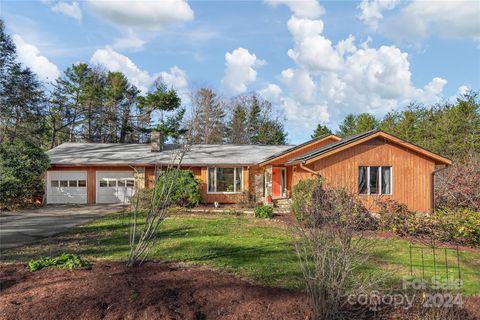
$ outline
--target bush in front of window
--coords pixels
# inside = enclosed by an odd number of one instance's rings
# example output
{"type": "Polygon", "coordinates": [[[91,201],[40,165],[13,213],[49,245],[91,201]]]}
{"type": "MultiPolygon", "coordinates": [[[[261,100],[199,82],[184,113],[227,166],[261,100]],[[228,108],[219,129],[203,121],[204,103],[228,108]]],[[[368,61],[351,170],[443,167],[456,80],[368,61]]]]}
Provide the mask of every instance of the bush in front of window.
{"type": "Polygon", "coordinates": [[[5,142],[0,145],[0,209],[13,209],[29,203],[34,195],[43,195],[44,191],[44,187],[43,176],[47,169],[49,164],[49,158],[40,147],[32,143],[25,141],[17,140],[13,142],[5,142]]]}
{"type": "MultiPolygon", "coordinates": [[[[189,170],[172,170],[168,171],[161,171],[158,175],[156,182],[155,191],[154,202],[157,203],[164,187],[165,186],[171,186],[170,181],[173,181],[168,204],[163,204],[166,206],[192,207],[198,205],[201,200],[201,182],[195,178],[193,172],[189,170]]],[[[132,203],[134,205],[138,205],[139,208],[149,208],[152,200],[152,195],[154,188],[147,188],[138,190],[133,198],[132,203]]]]}
{"type": "Polygon", "coordinates": [[[273,215],[273,207],[269,205],[258,205],[254,210],[254,217],[258,218],[262,218],[266,219],[267,218],[271,218],[273,215]]]}

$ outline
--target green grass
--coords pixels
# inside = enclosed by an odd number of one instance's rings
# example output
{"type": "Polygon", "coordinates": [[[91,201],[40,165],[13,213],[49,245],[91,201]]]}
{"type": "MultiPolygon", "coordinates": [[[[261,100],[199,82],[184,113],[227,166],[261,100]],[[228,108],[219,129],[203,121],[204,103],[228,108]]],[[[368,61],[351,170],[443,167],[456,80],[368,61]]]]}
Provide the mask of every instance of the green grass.
{"type": "MultiPolygon", "coordinates": [[[[291,288],[302,288],[302,281],[296,258],[287,229],[281,224],[245,216],[215,215],[176,215],[165,220],[160,229],[159,240],[152,249],[150,258],[155,260],[170,261],[184,261],[197,264],[202,264],[232,272],[267,285],[291,288]]],[[[74,253],[88,259],[126,260],[129,250],[128,242],[129,226],[129,215],[120,213],[95,220],[85,225],[73,228],[69,231],[36,244],[2,252],[1,261],[6,262],[23,261],[64,252],[74,253]]],[[[372,255],[362,272],[372,272],[384,275],[383,271],[388,269],[387,281],[399,284],[403,276],[410,273],[409,246],[407,240],[375,239],[369,249],[372,255]]],[[[460,256],[461,275],[464,282],[463,291],[468,295],[480,294],[480,252],[461,251],[460,256]]],[[[422,276],[420,252],[417,248],[412,254],[414,274],[422,276]]],[[[431,253],[425,252],[424,262],[426,277],[431,277],[434,273],[431,253]]],[[[436,254],[438,275],[445,276],[444,248],[436,254]]],[[[457,259],[455,250],[447,250],[448,265],[456,266],[457,259]]],[[[457,271],[451,268],[449,277],[453,277],[457,271]]]]}

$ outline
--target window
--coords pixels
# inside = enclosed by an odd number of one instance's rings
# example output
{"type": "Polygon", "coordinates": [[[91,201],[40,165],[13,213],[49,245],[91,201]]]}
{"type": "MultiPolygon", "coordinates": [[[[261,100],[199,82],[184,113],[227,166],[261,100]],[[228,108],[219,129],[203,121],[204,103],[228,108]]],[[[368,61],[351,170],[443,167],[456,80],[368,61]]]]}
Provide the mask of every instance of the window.
{"type": "Polygon", "coordinates": [[[121,179],[122,180],[118,180],[118,187],[125,187],[125,180],[121,179]]]}
{"type": "Polygon", "coordinates": [[[59,187],[59,181],[57,180],[52,180],[51,183],[51,187],[59,187]]]}
{"type": "Polygon", "coordinates": [[[132,179],[127,179],[126,182],[127,187],[134,187],[134,180],[132,179]]]}
{"type": "Polygon", "coordinates": [[[116,183],[117,181],[113,179],[112,180],[108,180],[108,187],[116,187],[116,183]]]}
{"type": "Polygon", "coordinates": [[[107,187],[107,179],[101,179],[100,182],[100,187],[107,187]]]}
{"type": "Polygon", "coordinates": [[[392,171],[390,166],[360,166],[358,176],[358,190],[359,194],[384,194],[388,195],[392,193],[391,189],[392,171]]]}
{"type": "Polygon", "coordinates": [[[61,180],[60,183],[60,187],[68,187],[68,181],[66,180],[61,180]]]}
{"type": "Polygon", "coordinates": [[[243,168],[208,168],[208,193],[238,193],[243,192],[243,168]]]}
{"type": "Polygon", "coordinates": [[[77,187],[78,183],[77,180],[70,180],[69,183],[69,187],[77,187]]]}
{"type": "Polygon", "coordinates": [[[86,180],[78,180],[78,187],[86,187],[86,180]]]}

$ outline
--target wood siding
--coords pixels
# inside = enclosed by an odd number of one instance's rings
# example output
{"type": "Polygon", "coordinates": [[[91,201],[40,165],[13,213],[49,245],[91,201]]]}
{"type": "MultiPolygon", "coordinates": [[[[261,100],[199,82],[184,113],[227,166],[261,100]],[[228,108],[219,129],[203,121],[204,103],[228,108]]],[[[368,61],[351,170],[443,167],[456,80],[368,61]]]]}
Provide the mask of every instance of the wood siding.
{"type": "Polygon", "coordinates": [[[322,147],[328,144],[338,141],[339,138],[335,138],[334,136],[330,136],[323,139],[313,142],[310,144],[306,146],[299,148],[284,155],[280,156],[272,161],[266,162],[270,165],[275,166],[282,165],[289,160],[293,159],[301,155],[322,147]]]}
{"type": "MultiPolygon", "coordinates": [[[[314,162],[307,166],[313,170],[319,172],[328,186],[337,187],[344,187],[353,194],[358,194],[358,166],[392,166],[392,195],[358,195],[366,207],[373,211],[377,210],[375,203],[378,198],[391,199],[405,204],[412,210],[426,212],[432,210],[432,174],[435,169],[435,161],[406,148],[382,139],[373,139],[314,162]]],[[[303,170],[298,166],[294,166],[292,184],[295,185],[300,179],[312,178],[312,174],[303,170]]]]}

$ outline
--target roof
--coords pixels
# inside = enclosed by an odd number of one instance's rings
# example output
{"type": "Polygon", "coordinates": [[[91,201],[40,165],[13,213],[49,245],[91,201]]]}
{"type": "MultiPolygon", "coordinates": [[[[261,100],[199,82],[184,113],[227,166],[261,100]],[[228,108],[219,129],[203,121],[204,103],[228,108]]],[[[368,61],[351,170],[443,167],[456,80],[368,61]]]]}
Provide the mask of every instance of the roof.
{"type": "Polygon", "coordinates": [[[285,164],[306,163],[316,160],[324,155],[326,156],[349,147],[353,144],[360,143],[376,137],[382,137],[428,157],[433,159],[438,163],[449,165],[453,163],[451,160],[442,156],[420,147],[399,138],[377,129],[350,136],[336,142],[334,142],[290,160],[285,164]]]}
{"type": "Polygon", "coordinates": [[[299,162],[304,161],[326,152],[337,148],[341,146],[346,145],[350,143],[370,135],[373,133],[378,132],[378,129],[369,131],[347,137],[338,141],[328,144],[322,147],[304,154],[289,161],[289,163],[294,162],[299,162]]]}
{"type": "MultiPolygon", "coordinates": [[[[149,144],[92,143],[91,143],[65,143],[47,151],[51,164],[58,165],[139,165],[168,164],[179,149],[179,145],[169,144],[165,145],[164,151],[160,152],[151,152],[149,144]]],[[[291,148],[291,145],[191,145],[183,158],[182,165],[247,165],[257,164],[272,155],[291,148]]]]}
{"type": "Polygon", "coordinates": [[[312,139],[301,144],[297,145],[294,146],[290,148],[279,152],[263,160],[263,162],[267,163],[271,160],[275,159],[288,154],[292,152],[302,148],[318,141],[320,141],[330,137],[335,138],[340,140],[340,138],[332,134],[327,134],[312,139]]]}

